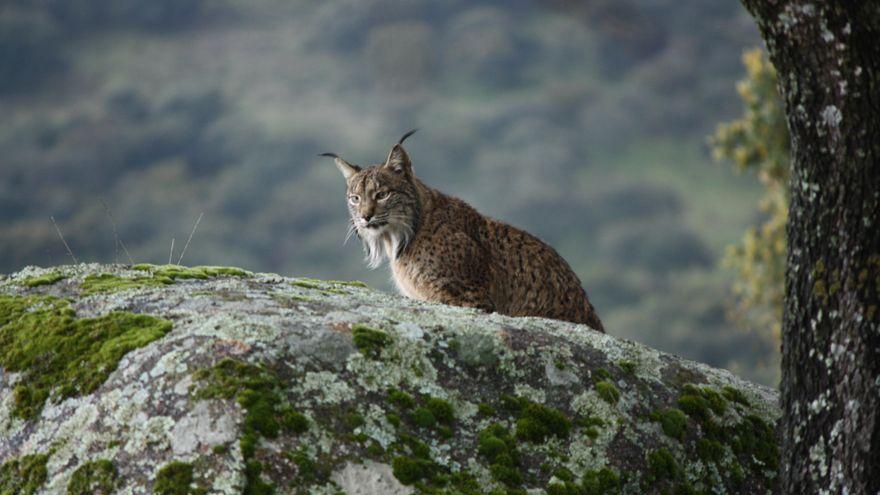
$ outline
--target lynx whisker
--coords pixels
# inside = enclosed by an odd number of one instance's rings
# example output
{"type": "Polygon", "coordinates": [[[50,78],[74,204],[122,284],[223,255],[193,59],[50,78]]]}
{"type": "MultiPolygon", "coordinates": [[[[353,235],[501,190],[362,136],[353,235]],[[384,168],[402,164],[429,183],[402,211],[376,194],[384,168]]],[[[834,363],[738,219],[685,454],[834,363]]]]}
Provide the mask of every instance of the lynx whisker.
{"type": "Polygon", "coordinates": [[[349,224],[347,232],[343,242],[344,246],[356,232],[357,228],[354,223],[350,221],[349,224]]]}

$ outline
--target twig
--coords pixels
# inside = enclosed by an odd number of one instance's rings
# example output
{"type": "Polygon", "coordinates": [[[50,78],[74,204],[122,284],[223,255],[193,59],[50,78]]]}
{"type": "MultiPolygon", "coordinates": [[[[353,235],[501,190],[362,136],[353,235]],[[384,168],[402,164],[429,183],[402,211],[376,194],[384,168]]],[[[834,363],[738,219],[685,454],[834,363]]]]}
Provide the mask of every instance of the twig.
{"type": "Polygon", "coordinates": [[[175,240],[176,239],[172,238],[171,243],[171,250],[170,252],[168,264],[172,264],[173,255],[174,251],[174,246],[175,240]]]}
{"type": "Polygon", "coordinates": [[[130,264],[134,264],[133,260],[124,243],[119,236],[115,220],[109,207],[103,199],[99,199],[104,208],[106,213],[110,220],[113,231],[115,242],[115,260],[118,264],[119,247],[121,246],[129,260],[130,264]]]}
{"type": "Polygon", "coordinates": [[[54,216],[49,216],[55,228],[57,233],[61,240],[67,250],[67,252],[75,264],[79,263],[65,239],[57,223],[54,218],[54,216]]]}
{"type": "Polygon", "coordinates": [[[204,214],[202,211],[196,221],[187,241],[182,251],[178,260],[177,265],[179,266],[186,251],[193,237],[204,214]]]}

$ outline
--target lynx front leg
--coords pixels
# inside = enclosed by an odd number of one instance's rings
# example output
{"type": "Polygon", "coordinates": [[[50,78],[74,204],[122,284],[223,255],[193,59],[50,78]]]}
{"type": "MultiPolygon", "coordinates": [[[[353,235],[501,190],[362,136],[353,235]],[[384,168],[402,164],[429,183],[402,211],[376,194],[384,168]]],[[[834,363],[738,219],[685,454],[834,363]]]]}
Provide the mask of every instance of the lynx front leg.
{"type": "Polygon", "coordinates": [[[451,280],[439,284],[437,291],[437,300],[445,304],[467,307],[471,307],[479,309],[489,313],[496,311],[496,306],[489,295],[487,289],[483,287],[473,287],[459,281],[451,281],[451,280]]]}

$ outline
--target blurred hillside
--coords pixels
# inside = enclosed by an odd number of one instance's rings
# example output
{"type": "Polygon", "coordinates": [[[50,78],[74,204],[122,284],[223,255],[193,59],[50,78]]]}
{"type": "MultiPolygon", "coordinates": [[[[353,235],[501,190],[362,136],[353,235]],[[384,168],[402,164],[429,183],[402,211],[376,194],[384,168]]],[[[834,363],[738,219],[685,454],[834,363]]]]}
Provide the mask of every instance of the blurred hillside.
{"type": "Polygon", "coordinates": [[[750,379],[775,384],[775,348],[758,336],[738,331],[726,320],[732,274],[718,268],[723,249],[759,220],[759,184],[713,163],[703,142],[718,122],[735,116],[740,108],[734,86],[741,73],[740,54],[760,42],[752,21],[738,3],[715,0],[536,0],[419,2],[414,0],[256,1],[160,0],[0,0],[0,165],[0,271],[9,272],[28,264],[50,265],[67,261],[48,216],[54,215],[80,260],[114,261],[113,233],[100,199],[109,203],[134,261],[166,262],[172,236],[181,247],[200,211],[206,213],[184,262],[243,266],[250,269],[329,278],[355,278],[390,291],[387,272],[366,270],[357,242],[341,245],[347,226],[343,181],[331,163],[314,155],[331,150],[358,164],[378,163],[403,131],[415,126],[423,129],[407,143],[418,173],[427,183],[467,200],[483,212],[529,230],[554,245],[576,269],[610,332],[734,371],[750,379]]]}

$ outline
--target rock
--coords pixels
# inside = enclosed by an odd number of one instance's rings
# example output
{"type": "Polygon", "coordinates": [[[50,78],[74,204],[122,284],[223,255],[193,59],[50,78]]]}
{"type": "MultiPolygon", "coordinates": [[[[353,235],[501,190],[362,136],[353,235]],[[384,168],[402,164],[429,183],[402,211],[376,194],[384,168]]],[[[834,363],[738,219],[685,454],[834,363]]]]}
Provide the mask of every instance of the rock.
{"type": "Polygon", "coordinates": [[[124,494],[160,493],[399,494],[419,493],[574,494],[611,493],[763,493],[776,491],[778,396],[773,390],[743,381],[732,374],[569,323],[536,318],[515,318],[405,299],[371,290],[358,283],[310,280],[211,267],[93,265],[29,268],[0,279],[0,493],[58,494],[83,486],[124,494]]]}

